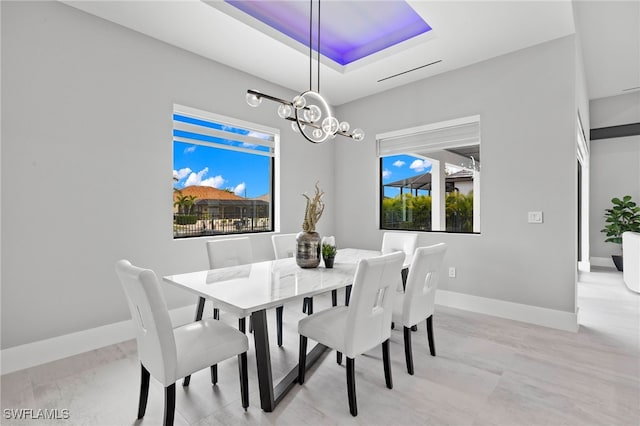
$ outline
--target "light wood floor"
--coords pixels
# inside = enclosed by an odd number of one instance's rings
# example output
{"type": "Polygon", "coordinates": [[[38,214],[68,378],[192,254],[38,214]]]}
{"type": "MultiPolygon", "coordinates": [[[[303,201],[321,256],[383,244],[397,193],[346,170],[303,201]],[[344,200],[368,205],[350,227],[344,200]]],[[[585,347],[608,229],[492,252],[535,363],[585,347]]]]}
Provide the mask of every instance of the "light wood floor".
{"type": "MultiPolygon", "coordinates": [[[[619,273],[606,269],[581,275],[578,291],[581,327],[578,333],[565,332],[438,306],[434,319],[437,358],[428,355],[424,323],[414,335],[415,376],[409,376],[405,370],[401,330],[392,331],[391,351],[394,389],[385,388],[381,354],[378,349],[356,359],[356,380],[359,414],[357,418],[350,417],[346,396],[345,367],[336,365],[334,352],[330,353],[312,369],[304,386],[296,386],[273,413],[264,413],[260,408],[252,347],[249,354],[250,406],[246,414],[240,404],[237,365],[235,358],[219,365],[219,385],[211,386],[208,369],[194,374],[189,388],[177,387],[176,424],[207,425],[211,424],[324,425],[344,424],[387,425],[640,425],[640,296],[627,290],[619,273]]],[[[139,373],[135,342],[129,341],[1,377],[1,424],[154,425],[162,423],[163,387],[152,379],[147,413],[143,421],[136,421],[139,373]],[[43,421],[6,420],[3,411],[8,408],[28,408],[69,409],[70,420],[43,421]]],[[[296,364],[298,345],[295,320],[301,316],[301,302],[285,307],[285,347],[272,347],[272,360],[276,377],[296,364]]],[[[330,305],[328,299],[316,300],[316,311],[330,305]]],[[[269,319],[273,324],[275,315],[270,312],[269,319]]]]}

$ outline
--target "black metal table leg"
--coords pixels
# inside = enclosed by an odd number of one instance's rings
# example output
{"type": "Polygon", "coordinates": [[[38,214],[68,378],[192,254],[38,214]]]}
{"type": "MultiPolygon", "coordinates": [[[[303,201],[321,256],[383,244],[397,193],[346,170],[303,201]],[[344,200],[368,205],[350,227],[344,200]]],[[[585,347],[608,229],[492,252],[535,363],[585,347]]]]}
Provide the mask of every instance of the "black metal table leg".
{"type": "Polygon", "coordinates": [[[272,412],[275,407],[275,403],[271,365],[269,344],[266,311],[262,309],[251,314],[256,355],[257,372],[261,405],[262,409],[267,412],[272,412]]]}
{"type": "MultiPolygon", "coordinates": [[[[254,328],[253,333],[256,358],[258,381],[260,395],[261,407],[265,412],[272,412],[277,405],[284,397],[297,383],[299,371],[299,366],[297,365],[274,387],[271,365],[268,332],[266,314],[265,309],[251,313],[251,318],[254,328]]],[[[307,355],[304,369],[308,370],[326,351],[327,347],[321,344],[317,344],[307,355]]]]}

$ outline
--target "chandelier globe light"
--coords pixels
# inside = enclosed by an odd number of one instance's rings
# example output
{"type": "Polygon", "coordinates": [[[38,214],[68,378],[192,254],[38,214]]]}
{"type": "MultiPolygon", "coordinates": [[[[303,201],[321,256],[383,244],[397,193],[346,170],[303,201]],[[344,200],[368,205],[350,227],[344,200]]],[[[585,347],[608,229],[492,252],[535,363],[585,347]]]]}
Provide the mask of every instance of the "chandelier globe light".
{"type": "Polygon", "coordinates": [[[320,0],[317,8],[318,17],[317,40],[317,90],[313,91],[312,78],[313,54],[312,44],[313,38],[313,0],[310,0],[309,43],[309,90],[294,97],[292,101],[285,100],[250,89],[246,92],[246,102],[252,107],[257,107],[261,105],[263,99],[279,103],[277,110],[278,117],[291,121],[292,130],[301,134],[304,138],[313,143],[322,143],[329,139],[333,139],[337,135],[348,137],[356,141],[364,140],[364,131],[358,128],[350,132],[350,124],[345,121],[339,121],[333,114],[329,105],[320,93],[320,0]]]}

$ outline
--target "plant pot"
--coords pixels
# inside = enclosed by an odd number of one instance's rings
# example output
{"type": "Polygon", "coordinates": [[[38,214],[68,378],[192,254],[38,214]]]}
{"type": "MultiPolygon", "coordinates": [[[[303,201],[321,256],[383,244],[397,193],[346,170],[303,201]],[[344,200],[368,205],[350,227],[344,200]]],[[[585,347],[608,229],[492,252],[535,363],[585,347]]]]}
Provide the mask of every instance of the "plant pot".
{"type": "Polygon", "coordinates": [[[618,271],[623,271],[623,256],[621,255],[612,255],[612,259],[618,271]]]}
{"type": "Polygon", "coordinates": [[[296,263],[303,268],[316,268],[320,264],[321,254],[321,238],[317,232],[304,232],[304,231],[297,234],[296,239],[296,263]]]}
{"type": "Polygon", "coordinates": [[[333,268],[335,257],[323,257],[325,268],[333,268]]]}

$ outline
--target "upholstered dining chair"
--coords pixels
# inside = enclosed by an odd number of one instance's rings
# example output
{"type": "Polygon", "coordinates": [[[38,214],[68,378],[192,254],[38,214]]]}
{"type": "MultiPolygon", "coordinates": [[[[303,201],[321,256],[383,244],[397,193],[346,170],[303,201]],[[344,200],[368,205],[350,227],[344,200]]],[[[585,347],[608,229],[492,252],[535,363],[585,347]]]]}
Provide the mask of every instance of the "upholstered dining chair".
{"type": "Polygon", "coordinates": [[[247,366],[248,339],[245,334],[219,321],[207,319],[173,328],[164,296],[155,273],[151,270],[133,266],[128,260],[121,260],[116,263],[116,271],[126,295],[136,332],[138,354],[141,365],[141,382],[138,411],[138,420],[144,417],[148,398],[150,375],[161,382],[165,390],[164,425],[173,425],[175,410],[175,383],[178,379],[237,355],[238,359],[242,405],[246,410],[249,404],[247,366]]]}
{"type": "Polygon", "coordinates": [[[402,323],[404,334],[404,347],[407,370],[410,375],[414,374],[411,338],[411,328],[417,325],[421,321],[426,320],[428,341],[431,355],[436,356],[433,332],[433,320],[435,297],[438,284],[440,269],[448,246],[444,243],[440,243],[435,245],[416,249],[409,271],[404,292],[400,292],[395,299],[393,309],[393,323],[402,323]]]}
{"type": "MultiPolygon", "coordinates": [[[[272,235],[272,243],[274,251],[275,260],[294,257],[296,256],[296,238],[297,234],[293,233],[288,234],[276,234],[272,235]]],[[[303,302],[302,311],[309,314],[313,312],[313,298],[309,297],[304,297],[303,302]]],[[[282,315],[282,308],[280,308],[280,315],[282,315]]],[[[279,340],[279,345],[281,345],[281,340],[279,340]]]]}
{"type": "MultiPolygon", "coordinates": [[[[238,238],[232,238],[216,240],[209,240],[206,244],[210,269],[216,269],[230,266],[245,265],[253,262],[253,251],[251,242],[248,237],[240,237],[238,238]]],[[[283,307],[279,305],[276,309],[277,340],[279,346],[282,346],[282,317],[283,307]]],[[[239,327],[244,333],[245,329],[245,318],[239,318],[239,327]]],[[[218,311],[214,306],[214,318],[218,318],[218,311]]],[[[204,301],[199,301],[199,303],[204,303],[204,301]]]]}
{"type": "Polygon", "coordinates": [[[353,416],[357,415],[356,387],[355,382],[355,357],[381,344],[386,386],[392,390],[392,378],[389,345],[393,299],[396,294],[396,289],[405,255],[401,251],[389,254],[360,260],[356,268],[351,299],[349,306],[333,307],[319,312],[300,320],[297,326],[300,336],[298,380],[301,385],[305,380],[305,370],[307,339],[313,340],[346,355],[347,361],[346,375],[348,399],[350,412],[353,416]]]}
{"type": "Polygon", "coordinates": [[[382,246],[381,248],[382,254],[385,254],[396,251],[403,251],[407,256],[411,256],[414,252],[417,244],[418,233],[396,232],[392,232],[388,231],[383,234],[382,246]]]}

